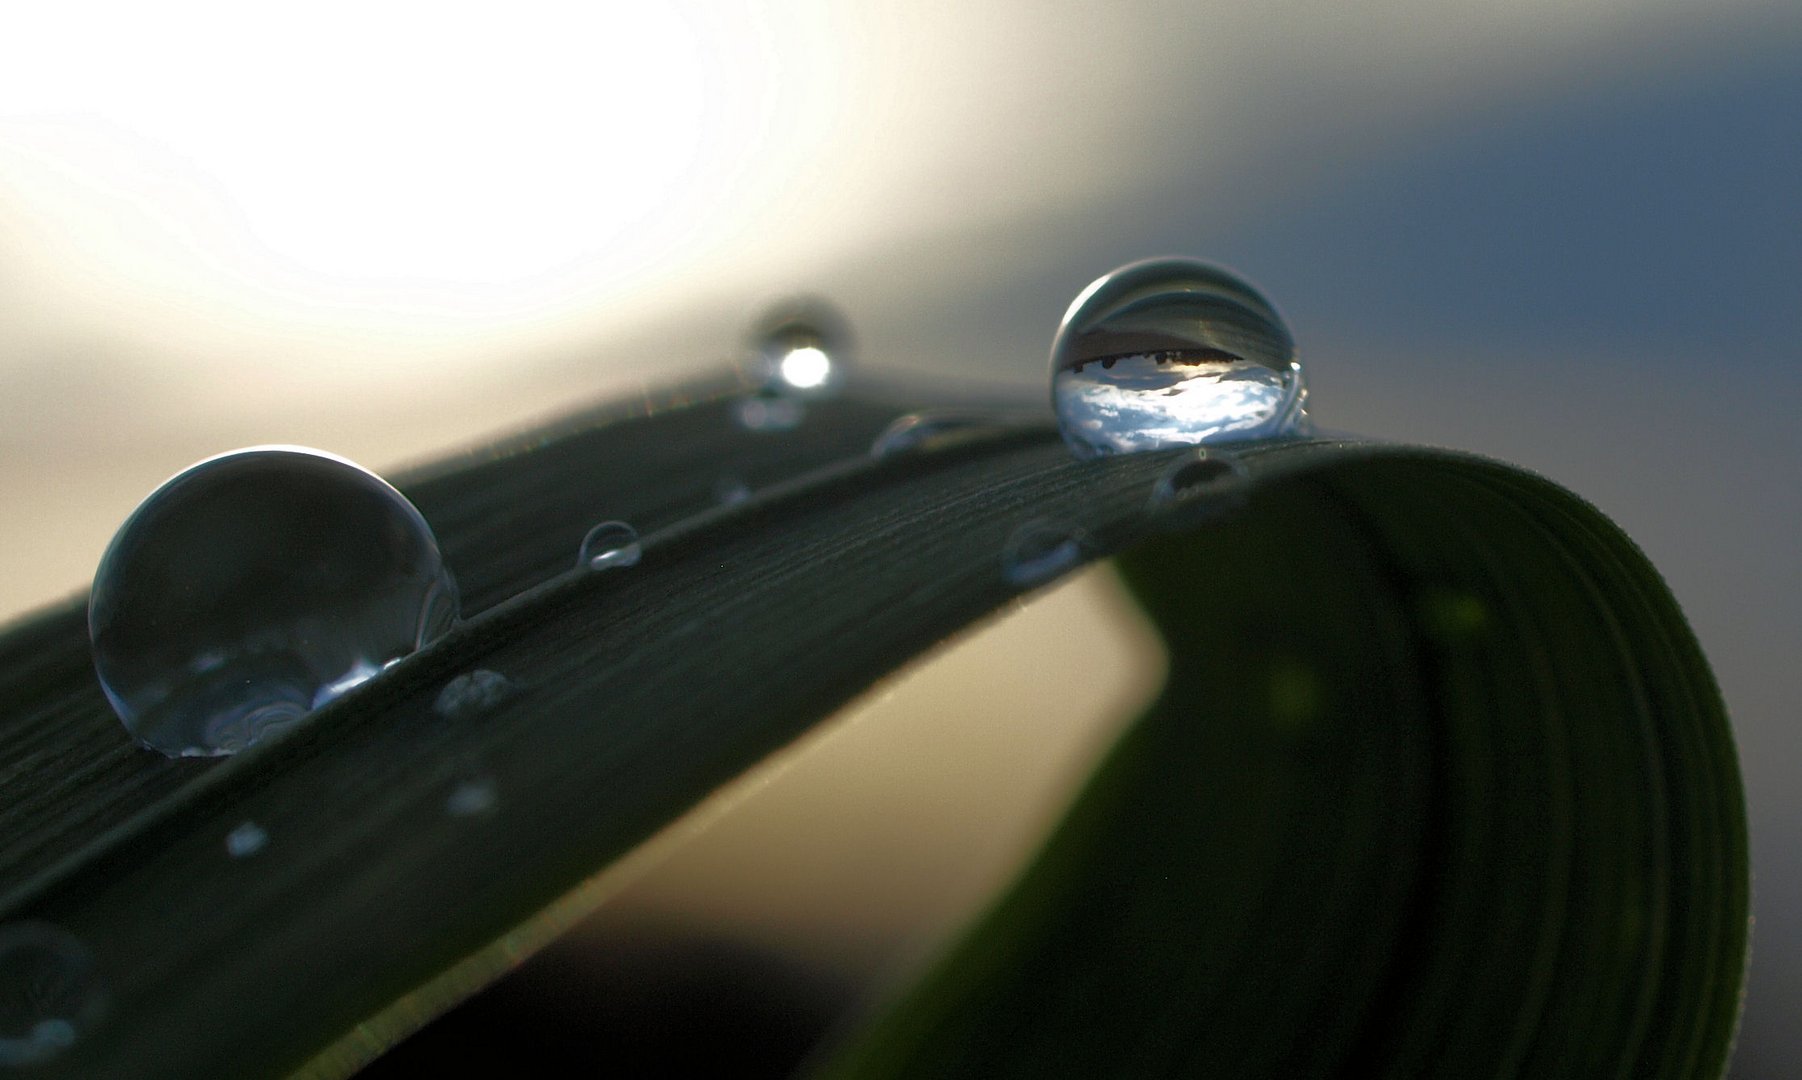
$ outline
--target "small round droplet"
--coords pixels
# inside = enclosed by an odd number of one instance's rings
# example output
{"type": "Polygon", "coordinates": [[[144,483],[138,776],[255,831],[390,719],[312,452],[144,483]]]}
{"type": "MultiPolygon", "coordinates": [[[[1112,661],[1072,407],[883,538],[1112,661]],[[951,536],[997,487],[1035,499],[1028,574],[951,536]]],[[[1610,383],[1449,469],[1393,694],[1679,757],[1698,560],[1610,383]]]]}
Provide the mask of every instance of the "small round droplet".
{"type": "Polygon", "coordinates": [[[491,813],[497,804],[497,792],[492,779],[482,777],[466,781],[453,790],[445,801],[445,812],[452,817],[473,817],[491,813]]]}
{"type": "Polygon", "coordinates": [[[1290,334],[1274,308],[1250,285],[1220,268],[1189,258],[1162,258],[1130,264],[1094,281],[1074,300],[1055,336],[1051,352],[1052,400],[1064,438],[1079,456],[1090,457],[1212,443],[1300,435],[1309,432],[1306,388],[1290,334]]]}
{"type": "Polygon", "coordinates": [[[1001,563],[1005,580],[1014,586],[1028,588],[1047,582],[1084,561],[1092,551],[1091,541],[1081,529],[1060,522],[1040,519],[1024,523],[1012,533],[1003,550],[1001,563]]]}
{"type": "Polygon", "coordinates": [[[629,524],[619,521],[608,521],[594,526],[583,539],[578,556],[578,567],[599,570],[629,567],[637,564],[643,554],[638,535],[629,524]]]}
{"type": "Polygon", "coordinates": [[[997,410],[963,409],[943,409],[911,413],[894,420],[872,444],[871,453],[875,459],[928,450],[942,449],[1004,432],[1019,430],[1030,423],[1021,416],[997,410]]]}
{"type": "Polygon", "coordinates": [[[777,433],[792,430],[805,419],[806,407],[800,400],[763,389],[739,400],[733,405],[734,415],[739,426],[749,431],[763,433],[777,433]]]}
{"type": "Polygon", "coordinates": [[[765,391],[783,396],[820,397],[835,391],[844,380],[851,349],[848,324],[833,306],[817,297],[797,297],[780,302],[766,311],[753,330],[749,348],[748,375],[765,391]]]}
{"type": "Polygon", "coordinates": [[[225,839],[226,850],[232,858],[246,858],[259,852],[267,845],[268,837],[267,832],[255,822],[247,820],[243,822],[228,833],[225,839]]]}
{"type": "Polygon", "coordinates": [[[1183,455],[1169,465],[1153,484],[1146,510],[1168,525],[1185,525],[1229,513],[1243,505],[1249,475],[1244,466],[1234,455],[1217,450],[1197,449],[1183,455]]]}
{"type": "Polygon", "coordinates": [[[116,534],[99,566],[90,596],[89,623],[95,666],[104,690],[128,731],[142,744],[172,756],[211,756],[238,752],[347,691],[445,632],[458,617],[457,590],[428,524],[405,497],[373,473],[334,455],[296,447],[256,447],[206,459],[164,483],[136,509],[116,534]]]}
{"type": "Polygon", "coordinates": [[[436,713],[447,719],[462,720],[488,712],[512,695],[514,688],[510,680],[500,673],[486,669],[478,669],[456,676],[445,685],[435,700],[434,707],[436,713]]]}
{"type": "Polygon", "coordinates": [[[91,956],[79,939],[50,924],[33,921],[0,926],[0,1066],[31,1066],[50,1061],[72,1046],[97,1023],[104,1008],[104,993],[91,956]]]}
{"type": "Polygon", "coordinates": [[[714,495],[715,501],[722,506],[731,506],[750,500],[752,491],[740,478],[732,476],[723,476],[716,483],[714,495]]]}

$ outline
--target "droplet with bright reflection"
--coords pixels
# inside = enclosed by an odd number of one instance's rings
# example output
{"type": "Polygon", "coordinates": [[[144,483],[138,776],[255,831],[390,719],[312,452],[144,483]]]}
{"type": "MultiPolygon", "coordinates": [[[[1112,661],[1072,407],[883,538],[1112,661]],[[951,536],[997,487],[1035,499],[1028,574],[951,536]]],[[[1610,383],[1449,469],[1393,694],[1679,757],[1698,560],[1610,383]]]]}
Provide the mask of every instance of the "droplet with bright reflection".
{"type": "Polygon", "coordinates": [[[91,955],[80,940],[60,928],[44,922],[32,921],[0,926],[0,1066],[18,1067],[40,1065],[58,1057],[94,1027],[104,1010],[105,994],[91,955]]]}
{"type": "Polygon", "coordinates": [[[340,457],[299,447],[255,447],[204,460],[164,483],[136,509],[116,534],[100,563],[90,596],[89,621],[94,663],[103,688],[126,728],[141,744],[171,756],[213,756],[238,752],[344,693],[445,632],[458,618],[458,593],[429,525],[407,499],[376,475],[340,457]]]}
{"type": "Polygon", "coordinates": [[[638,564],[642,555],[642,548],[636,529],[623,521],[608,521],[594,526],[586,535],[581,544],[578,557],[578,567],[593,570],[600,570],[629,567],[638,564]]]}
{"type": "Polygon", "coordinates": [[[803,297],[786,300],[769,309],[753,330],[749,347],[749,375],[763,390],[785,396],[822,397],[836,390],[845,377],[851,349],[848,324],[833,306],[818,298],[803,297]]]}
{"type": "Polygon", "coordinates": [[[1047,582],[1084,561],[1092,552],[1092,543],[1081,529],[1065,523],[1046,519],[1037,519],[1019,526],[1010,536],[1003,550],[1001,561],[1004,579],[1015,587],[1028,588],[1047,582]]]}
{"type": "Polygon", "coordinates": [[[1024,414],[1000,410],[966,409],[939,409],[907,414],[894,420],[871,445],[872,457],[883,458],[908,453],[946,448],[1001,434],[1028,430],[1033,422],[1024,414]]]}
{"type": "Polygon", "coordinates": [[[1306,434],[1310,430],[1305,383],[1289,332],[1274,308],[1252,286],[1222,269],[1190,258],[1161,258],[1130,264],[1092,282],[1071,304],[1054,339],[1051,353],[1052,399],[1062,433],[1076,454],[1086,457],[1195,445],[1306,434]]]}

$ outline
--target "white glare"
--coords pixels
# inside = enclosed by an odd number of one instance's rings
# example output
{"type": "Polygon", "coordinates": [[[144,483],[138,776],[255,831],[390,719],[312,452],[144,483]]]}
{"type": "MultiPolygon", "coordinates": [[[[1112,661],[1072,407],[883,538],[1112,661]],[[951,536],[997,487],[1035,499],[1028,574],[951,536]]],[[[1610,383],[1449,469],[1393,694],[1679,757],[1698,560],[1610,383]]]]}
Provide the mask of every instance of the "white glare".
{"type": "Polygon", "coordinates": [[[102,267],[132,283],[130,291],[161,290],[200,310],[246,311],[246,320],[414,330],[454,338],[469,326],[526,324],[581,307],[696,260],[767,197],[788,163],[810,161],[837,109],[835,50],[819,46],[830,28],[791,25],[806,13],[682,0],[666,4],[594,4],[571,0],[530,0],[507,9],[323,0],[299,16],[217,0],[175,0],[154,9],[77,0],[35,9],[0,38],[0,211],[15,201],[48,212],[63,262],[102,267]],[[809,66],[773,64],[774,42],[806,49],[809,66]]]}
{"type": "Polygon", "coordinates": [[[809,346],[793,350],[784,357],[780,365],[781,376],[786,383],[797,389],[812,389],[821,386],[828,378],[831,372],[831,361],[827,354],[819,348],[809,346]]]}

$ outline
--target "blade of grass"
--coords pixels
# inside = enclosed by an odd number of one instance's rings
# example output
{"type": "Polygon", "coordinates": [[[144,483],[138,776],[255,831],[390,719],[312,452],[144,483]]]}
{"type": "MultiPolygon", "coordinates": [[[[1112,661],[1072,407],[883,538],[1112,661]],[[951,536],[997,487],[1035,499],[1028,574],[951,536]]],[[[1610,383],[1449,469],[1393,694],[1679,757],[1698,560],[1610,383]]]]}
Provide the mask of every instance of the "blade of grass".
{"type": "MultiPolygon", "coordinates": [[[[1162,456],[1076,464],[1048,432],[1023,431],[937,453],[871,463],[862,450],[897,409],[879,401],[841,401],[785,437],[739,431],[721,402],[703,398],[680,408],[564,429],[423,474],[404,485],[436,527],[478,615],[455,633],[317,715],[288,738],[219,764],[169,762],[129,748],[92,684],[78,622],[67,609],[17,627],[0,642],[0,726],[22,749],[7,774],[0,916],[52,920],[87,941],[110,988],[110,1014],[43,1075],[272,1075],[304,1065],[342,1073],[542,940],[576,906],[601,899],[576,890],[597,870],[900,664],[1017,594],[999,567],[1006,537],[1027,518],[1056,517],[1087,530],[1098,556],[1145,539],[1144,499],[1162,456]],[[629,571],[545,579],[573,563],[577,539],[599,517],[628,517],[646,533],[644,563],[629,571]],[[479,666],[504,673],[519,691],[483,716],[445,719],[431,705],[445,681],[479,666]],[[706,509],[722,471],[771,490],[736,508],[706,509]],[[268,831],[268,847],[245,861],[226,857],[223,836],[246,819],[268,831]],[[459,818],[446,801],[472,778],[493,790],[492,811],[459,818]]],[[[1415,642],[1434,618],[1456,628],[1463,602],[1454,588],[1430,617],[1394,610],[1418,563],[1483,568],[1422,531],[1416,552],[1384,540],[1377,525],[1346,525],[1348,495],[1302,478],[1307,510],[1274,525],[1257,509],[1215,531],[1216,552],[1175,544],[1192,601],[1159,616],[1175,650],[1206,655],[1234,625],[1219,610],[1263,610],[1258,591],[1295,550],[1353,565],[1322,615],[1304,595],[1268,612],[1273,637],[1230,643],[1220,654],[1242,658],[1205,691],[1211,709],[1261,701],[1301,725],[1347,684],[1320,673],[1386,673],[1370,700],[1392,700],[1406,737],[1359,747],[1335,781],[1283,772],[1285,742],[1258,749],[1243,777],[1218,789],[1271,804],[1351,807],[1320,837],[1279,816],[1229,840],[1254,865],[1285,865],[1290,840],[1346,868],[1304,917],[1327,921],[1366,901],[1378,926],[1406,925],[1445,865],[1478,840],[1433,839],[1449,766],[1421,746],[1460,746],[1425,719],[1447,691],[1415,642]],[[1399,859],[1375,895],[1362,885],[1376,848],[1399,859]]],[[[1690,856],[1720,857],[1686,897],[1708,901],[1686,946],[1717,945],[1713,986],[1737,973],[1732,892],[1703,893],[1732,877],[1737,777],[1707,714],[1713,691],[1685,674],[1643,682],[1641,697],[1683,695],[1715,787],[1670,797],[1701,816],[1683,832],[1690,856]]],[[[1237,906],[1220,918],[1290,938],[1303,983],[1331,982],[1336,963],[1384,971],[1388,936],[1313,942],[1263,880],[1241,866],[1237,906]]],[[[1275,487],[1285,471],[1360,474],[1399,452],[1341,444],[1289,444],[1246,454],[1275,487]]],[[[1468,885],[1472,896],[1492,884],[1521,894],[1496,908],[1528,931],[1558,920],[1556,876],[1513,876],[1507,863],[1468,885]]],[[[1576,805],[1550,800],[1506,836],[1560,836],[1576,805]]],[[[1463,458],[1414,458],[1424,476],[1516,478],[1463,458]]],[[[1542,944],[1525,965],[1483,954],[1503,978],[1557,967],[1555,948],[1542,944]]],[[[1388,1047],[1380,1025],[1338,1019],[1338,1045],[1388,1047]]],[[[1435,934],[1470,933],[1455,947],[1475,950],[1481,920],[1452,904],[1435,934]]],[[[1697,1037],[1671,1037],[1707,1061],[1727,1009],[1716,1004],[1697,1037]]],[[[1479,666],[1458,688],[1474,702],[1512,682],[1479,666]]],[[[1669,599],[1654,589],[1628,626],[1668,621],[1669,599]]],[[[1575,588],[1549,558],[1527,559],[1528,580],[1575,588]]],[[[1631,1013],[1666,1021],[1691,1002],[1679,993],[1631,1013]]],[[[1679,666],[1695,652],[1679,619],[1664,642],[1679,666]]],[[[1164,965],[1196,993],[1219,994],[1174,955],[1164,965]]],[[[1365,513],[1386,528],[1407,514],[1381,497],[1365,513]]],[[[1528,761],[1563,759],[1511,728],[1528,761]]],[[[1618,815],[1627,828],[1661,819],[1637,804],[1618,815]]],[[[1422,1032],[1455,1021],[1420,1002],[1422,1032]]],[[[1302,1037],[1280,1024],[1263,1028],[1271,1045],[1302,1037]]],[[[1460,523],[1481,536],[1497,525],[1480,514],[1460,523]]],[[[1283,1001],[1266,976],[1252,1000],[1283,1001]]],[[[1526,979],[1556,1002],[1557,978],[1526,979]]],[[[1230,743],[1232,724],[1202,725],[1230,743]]],[[[1687,968],[1676,981],[1705,997],[1687,968]]],[[[1204,826],[1171,821],[1175,836],[1204,826]]]]}
{"type": "Polygon", "coordinates": [[[1709,671],[1669,594],[1633,545],[1590,507],[1543,480],[1470,459],[1388,449],[1360,456],[1301,448],[1256,459],[1264,480],[1238,521],[1148,543],[1120,556],[1125,576],[1169,643],[1173,670],[1163,698],[1121,740],[1031,868],[932,968],[842,1044],[816,1075],[841,1080],[909,1077],[1274,1076],[1720,1077],[1725,1069],[1743,981],[1749,904],[1743,800],[1727,722],[1709,671]]]}

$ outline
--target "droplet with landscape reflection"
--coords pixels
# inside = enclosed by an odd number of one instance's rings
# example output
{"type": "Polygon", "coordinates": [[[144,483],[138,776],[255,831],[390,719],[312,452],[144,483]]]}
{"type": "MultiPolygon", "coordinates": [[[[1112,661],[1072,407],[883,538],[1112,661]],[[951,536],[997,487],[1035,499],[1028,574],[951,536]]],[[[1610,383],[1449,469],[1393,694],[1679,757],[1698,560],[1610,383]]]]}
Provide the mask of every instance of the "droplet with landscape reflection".
{"type": "Polygon", "coordinates": [[[204,460],[167,481],[140,504],[115,535],[100,563],[89,597],[89,624],[94,664],[103,688],[126,728],[141,744],[171,756],[217,756],[240,751],[346,692],[450,629],[458,615],[458,592],[429,525],[409,501],[377,475],[334,455],[299,447],[269,446],[236,451],[204,460]]]}
{"type": "Polygon", "coordinates": [[[1194,445],[1308,434],[1307,393],[1292,339],[1280,316],[1264,297],[1236,275],[1196,259],[1161,258],[1129,264],[1096,280],[1080,293],[1065,314],[1051,349],[1052,401],[1064,439],[1079,456],[1090,457],[1194,445]]]}

